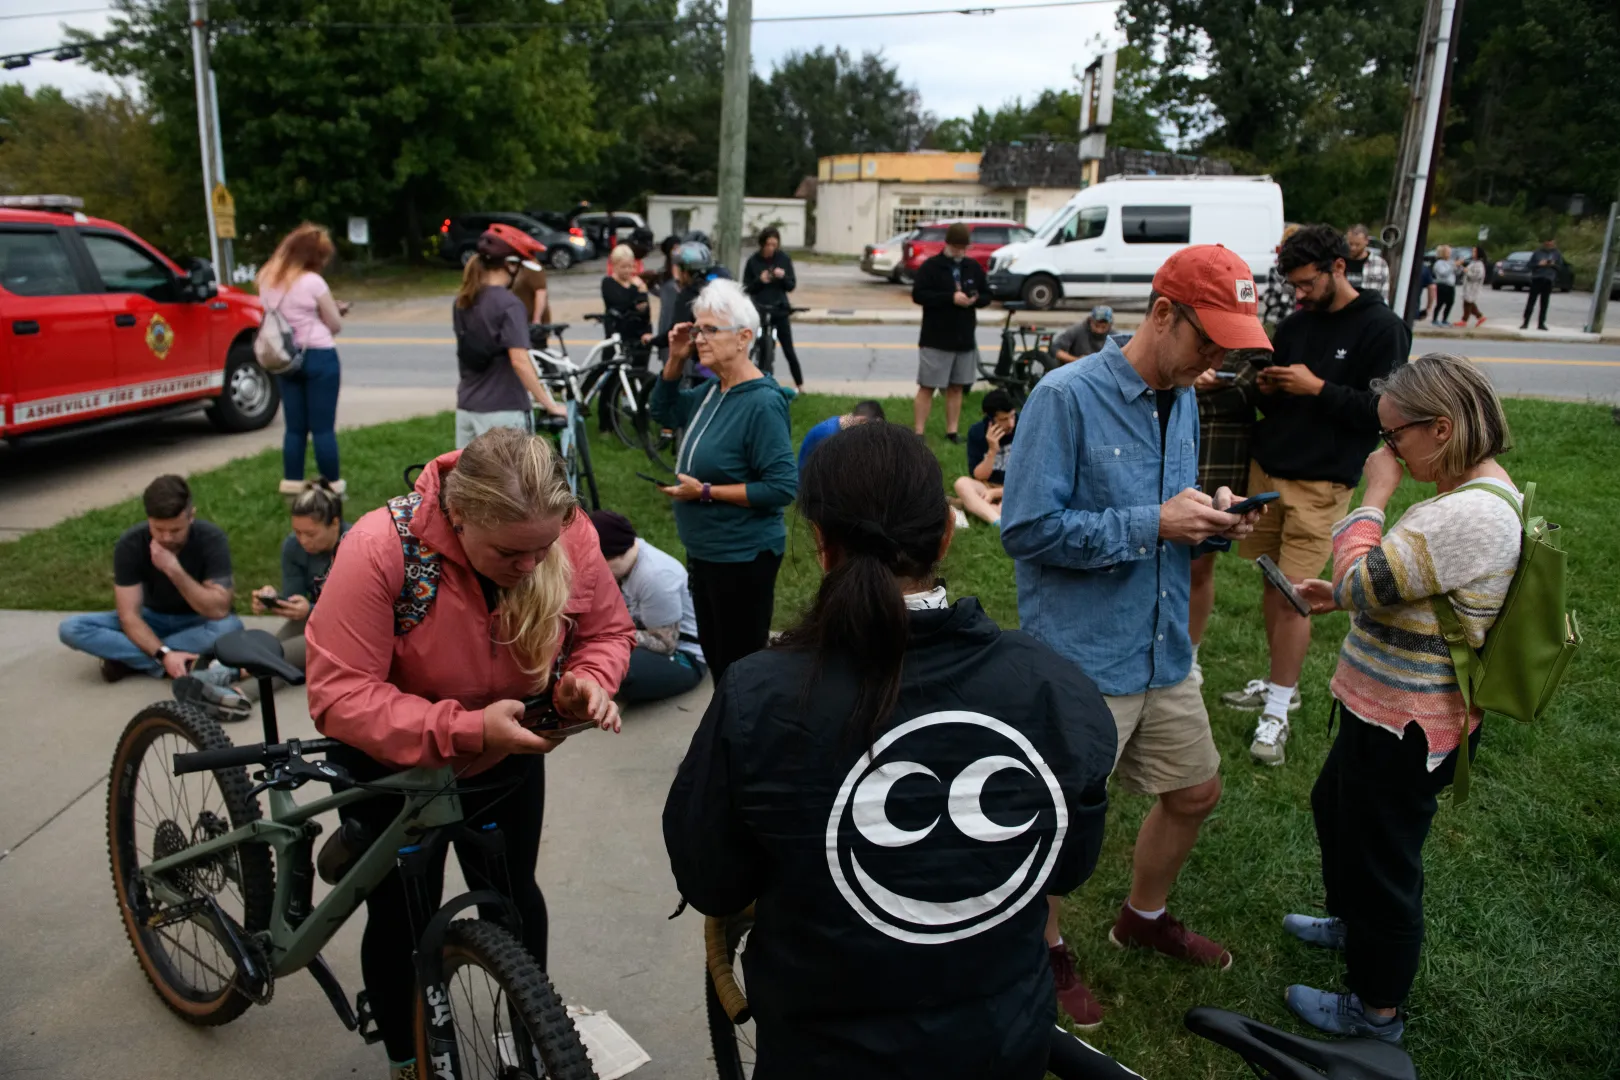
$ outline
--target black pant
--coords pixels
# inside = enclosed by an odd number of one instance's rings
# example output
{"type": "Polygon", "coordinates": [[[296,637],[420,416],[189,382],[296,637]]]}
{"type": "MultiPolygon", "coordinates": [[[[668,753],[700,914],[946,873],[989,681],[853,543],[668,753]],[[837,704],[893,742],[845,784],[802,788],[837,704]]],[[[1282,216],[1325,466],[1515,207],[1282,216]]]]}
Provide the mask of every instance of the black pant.
{"type": "MultiPolygon", "coordinates": [[[[792,340],[790,311],[762,311],[762,334],[767,326],[774,325],[779,348],[789,367],[795,386],[802,386],[804,380],[799,360],[792,340]]],[[[763,368],[764,374],[772,374],[773,362],[763,368]]]]}
{"type": "Polygon", "coordinates": [[[711,562],[688,558],[689,581],[700,642],[716,686],[731,663],[767,646],[774,605],[774,587],[782,556],[769,551],[762,551],[752,561],[731,563],[711,562]]]}
{"type": "Polygon", "coordinates": [[[672,655],[661,654],[637,645],[631,652],[629,668],[621,683],[617,697],[622,704],[633,704],[662,700],[693,689],[702,679],[706,666],[689,654],[679,651],[672,655]]]}
{"type": "Polygon", "coordinates": [[[1549,280],[1539,279],[1532,279],[1529,285],[1527,298],[1521,325],[1528,327],[1532,311],[1539,297],[1540,305],[1538,327],[1545,329],[1547,310],[1553,283],[1549,280]]]}
{"type": "MultiPolygon", "coordinates": [[[[1437,809],[1437,794],[1452,780],[1457,759],[1455,751],[1432,773],[1427,770],[1428,742],[1420,726],[1409,723],[1402,738],[1341,708],[1342,724],[1310,797],[1321,856],[1327,911],[1346,922],[1346,985],[1371,1008],[1397,1008],[1407,996],[1417,972],[1424,930],[1422,903],[1423,882],[1422,849],[1437,809]]],[[[1470,740],[1471,760],[1480,735],[1477,729],[1470,740]]]]}
{"type": "Polygon", "coordinates": [[[1454,304],[1456,291],[1454,285],[1438,284],[1434,316],[1434,320],[1441,323],[1448,322],[1454,304]]]}
{"type": "MultiPolygon", "coordinates": [[[[543,970],[547,961],[548,916],[543,895],[535,879],[544,808],[544,757],[533,755],[512,755],[491,769],[462,781],[462,787],[483,788],[460,796],[466,823],[475,828],[494,821],[504,834],[508,879],[522,924],[521,941],[543,970]]],[[[362,972],[370,1003],[390,1059],[405,1062],[415,1058],[414,1017],[417,987],[413,958],[415,947],[406,890],[397,868],[366,898],[367,920],[361,946],[362,972]]],[[[398,815],[403,799],[385,796],[362,801],[340,810],[341,817],[359,819],[376,837],[398,815]]],[[[372,780],[396,771],[355,750],[347,749],[328,755],[360,780],[372,780]]],[[[457,857],[469,890],[490,889],[480,856],[457,845],[457,857]]],[[[443,887],[443,858],[428,871],[428,899],[436,906],[443,887]]],[[[502,912],[479,906],[480,918],[495,919],[502,912]]]]}

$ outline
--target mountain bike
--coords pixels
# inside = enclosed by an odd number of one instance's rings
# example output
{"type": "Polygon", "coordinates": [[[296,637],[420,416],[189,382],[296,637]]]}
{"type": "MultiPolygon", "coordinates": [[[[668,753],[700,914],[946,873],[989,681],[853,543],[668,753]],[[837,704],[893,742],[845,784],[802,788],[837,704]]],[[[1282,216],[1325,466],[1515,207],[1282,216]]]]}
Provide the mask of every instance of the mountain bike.
{"type": "Polygon", "coordinates": [[[414,1040],[424,1076],[452,1078],[587,1080],[595,1075],[579,1036],[546,974],[519,942],[517,912],[510,900],[503,837],[493,825],[478,829],[465,825],[459,796],[480,788],[461,784],[450,767],[412,769],[369,783],[356,782],[339,764],[317,758],[343,745],[332,739],[279,740],[271,678],[301,684],[304,674],[286,662],[276,638],[259,629],[222,636],[210,650],[221,663],[244,670],[260,682],[264,742],[234,747],[215,721],[191,705],[167,700],[143,708],[123,730],[112,762],[108,807],[109,855],[115,898],[137,961],[162,1002],[185,1022],[200,1026],[219,1026],[272,999],[276,981],[307,968],[345,1027],[372,1043],[380,1039],[364,990],[352,1005],[319,951],[396,866],[409,896],[418,985],[414,1040]],[[346,824],[328,840],[317,861],[331,892],[314,904],[316,816],[372,797],[403,796],[402,810],[369,844],[346,824]],[[439,904],[426,882],[451,841],[479,862],[486,887],[439,904]],[[330,786],[330,794],[299,805],[290,793],[310,781],[330,786]],[[484,919],[454,918],[475,905],[484,919]],[[259,793],[267,793],[269,816],[261,814],[259,793]],[[250,785],[247,767],[261,769],[250,785]]]}
{"type": "MultiPolygon", "coordinates": [[[[1237,1013],[1202,1006],[1190,1009],[1183,1019],[1188,1030],[1237,1054],[1258,1077],[1286,1080],[1418,1080],[1410,1057],[1400,1047],[1375,1039],[1348,1039],[1329,1042],[1295,1036],[1237,1013]]],[[[751,908],[724,918],[706,917],[704,926],[706,1018],[719,1080],[749,1080],[757,1060],[755,1036],[740,961],[755,919],[751,908]]],[[[1054,1026],[1047,1070],[1059,1080],[1123,1080],[1140,1076],[1060,1027],[1054,1026]]]]}
{"type": "MultiPolygon", "coordinates": [[[[650,436],[656,439],[659,433],[648,412],[648,402],[656,374],[634,366],[630,345],[616,333],[609,335],[592,347],[583,365],[575,364],[569,356],[562,334],[571,324],[540,324],[533,328],[536,336],[556,334],[557,348],[542,346],[530,350],[532,360],[546,363],[557,370],[552,375],[538,369],[543,379],[556,379],[566,373],[573,374],[575,393],[587,418],[593,407],[598,411],[602,430],[611,430],[624,445],[632,449],[647,449],[650,436]]],[[[605,324],[606,314],[585,315],[586,320],[605,324]]]]}
{"type": "Polygon", "coordinates": [[[764,374],[773,375],[774,363],[778,345],[777,319],[786,320],[797,314],[811,310],[807,307],[790,307],[786,312],[769,309],[760,309],[761,321],[761,329],[758,339],[754,344],[751,357],[756,367],[764,374]]]}

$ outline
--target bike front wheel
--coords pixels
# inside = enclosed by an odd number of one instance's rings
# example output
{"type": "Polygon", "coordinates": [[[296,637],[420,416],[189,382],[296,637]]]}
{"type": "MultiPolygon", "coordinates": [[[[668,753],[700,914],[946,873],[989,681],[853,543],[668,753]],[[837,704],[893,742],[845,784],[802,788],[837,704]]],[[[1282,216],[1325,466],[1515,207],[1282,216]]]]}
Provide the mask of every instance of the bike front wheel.
{"type": "Polygon", "coordinates": [[[705,924],[706,961],[705,966],[705,997],[707,1021],[719,1080],[751,1080],[757,1060],[755,1026],[746,1009],[746,993],[740,959],[753,925],[753,908],[725,918],[708,918],[705,924]],[[726,1009],[728,1002],[738,1018],[726,1009]]]}
{"type": "Polygon", "coordinates": [[[647,444],[650,422],[647,409],[651,380],[644,371],[626,370],[625,374],[630,390],[627,395],[625,382],[615,378],[607,394],[609,416],[614,433],[625,446],[632,449],[644,449],[647,444]]]}
{"type": "MultiPolygon", "coordinates": [[[[573,1022],[544,971],[512,934],[493,922],[469,919],[452,922],[446,931],[443,947],[444,992],[451,1015],[462,1080],[504,1080],[527,1076],[559,1080],[594,1080],[595,1072],[573,1022]]],[[[416,1020],[418,1062],[432,1062],[427,1043],[426,1002],[419,999],[416,1020]]],[[[430,1065],[422,1071],[424,1076],[436,1075],[430,1065]]]]}
{"type": "Polygon", "coordinates": [[[236,961],[204,915],[183,906],[212,899],[246,936],[268,929],[274,893],[273,872],[268,848],[262,844],[240,844],[213,857],[185,864],[163,875],[161,889],[152,887],[139,868],[260,818],[244,767],[174,776],[171,765],[174,753],[229,748],[232,744],[215,721],[191,706],[170,700],[146,707],[131,720],[120,738],[111,767],[108,804],[109,857],[117,907],[141,970],[165,1004],[185,1021],[202,1026],[222,1025],[241,1015],[254,1001],[238,987],[236,961]]]}

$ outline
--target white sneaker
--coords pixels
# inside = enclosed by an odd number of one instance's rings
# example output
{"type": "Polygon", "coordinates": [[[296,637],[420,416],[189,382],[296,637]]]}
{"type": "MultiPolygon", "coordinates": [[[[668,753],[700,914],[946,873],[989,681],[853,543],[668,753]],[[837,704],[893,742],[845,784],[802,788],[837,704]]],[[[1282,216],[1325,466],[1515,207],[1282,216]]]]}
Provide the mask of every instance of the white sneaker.
{"type": "Polygon", "coordinates": [[[1289,733],[1289,720],[1285,717],[1278,717],[1264,713],[1257,724],[1250,748],[1250,755],[1256,762],[1270,766],[1279,766],[1285,763],[1285,748],[1289,733]]]}
{"type": "Polygon", "coordinates": [[[953,509],[955,527],[959,529],[966,529],[970,527],[970,520],[967,514],[960,508],[953,509]]]}
{"type": "MultiPolygon", "coordinates": [[[[1221,702],[1228,707],[1246,711],[1260,711],[1265,708],[1268,686],[1267,681],[1258,679],[1249,681],[1242,690],[1226,692],[1221,695],[1221,702]]],[[[1296,685],[1290,700],[1288,711],[1292,712],[1302,707],[1299,689],[1296,685]]]]}

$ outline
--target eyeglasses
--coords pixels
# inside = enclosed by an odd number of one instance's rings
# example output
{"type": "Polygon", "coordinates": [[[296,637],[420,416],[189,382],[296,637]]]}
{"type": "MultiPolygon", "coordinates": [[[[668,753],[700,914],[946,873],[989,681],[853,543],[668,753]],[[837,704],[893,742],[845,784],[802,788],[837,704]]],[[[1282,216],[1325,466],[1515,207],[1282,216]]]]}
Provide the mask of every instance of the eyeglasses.
{"type": "Polygon", "coordinates": [[[1197,320],[1191,308],[1182,304],[1175,304],[1176,311],[1181,317],[1194,331],[1198,340],[1197,351],[1202,355],[1210,355],[1216,352],[1224,353],[1226,350],[1217,344],[1204,330],[1197,320]]]}
{"type": "Polygon", "coordinates": [[[1315,268],[1315,273],[1301,281],[1289,276],[1285,276],[1285,280],[1297,291],[1301,290],[1312,291],[1321,278],[1330,275],[1330,271],[1315,268]]]}
{"type": "Polygon", "coordinates": [[[700,340],[721,333],[736,332],[744,328],[736,325],[730,326],[705,326],[701,324],[694,324],[691,329],[691,334],[694,340],[700,340]]]}
{"type": "Polygon", "coordinates": [[[1436,418],[1430,417],[1411,421],[1392,429],[1381,429],[1378,434],[1382,440],[1393,451],[1398,449],[1396,445],[1399,434],[1413,427],[1423,426],[1432,423],[1436,418]]]}

